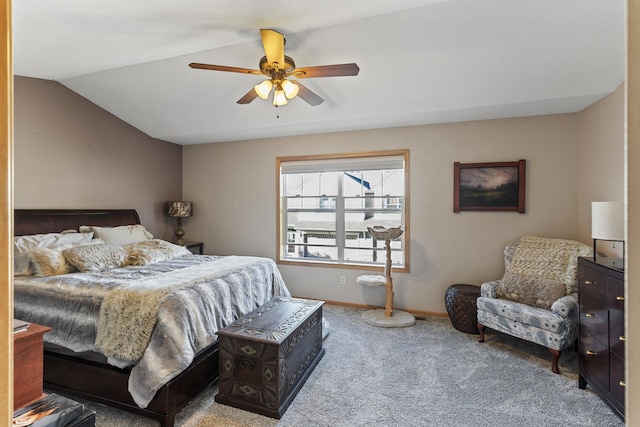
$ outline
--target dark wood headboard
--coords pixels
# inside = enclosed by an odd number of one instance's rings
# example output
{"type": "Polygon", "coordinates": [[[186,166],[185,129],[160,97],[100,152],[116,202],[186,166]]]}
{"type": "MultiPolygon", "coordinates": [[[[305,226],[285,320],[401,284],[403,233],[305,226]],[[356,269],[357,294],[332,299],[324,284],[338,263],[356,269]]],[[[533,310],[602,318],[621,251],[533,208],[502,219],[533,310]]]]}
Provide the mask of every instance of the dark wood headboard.
{"type": "Polygon", "coordinates": [[[78,230],[80,225],[113,226],[136,224],[140,224],[140,220],[136,209],[16,209],[14,212],[14,236],[47,233],[52,233],[72,229],[78,230]]]}

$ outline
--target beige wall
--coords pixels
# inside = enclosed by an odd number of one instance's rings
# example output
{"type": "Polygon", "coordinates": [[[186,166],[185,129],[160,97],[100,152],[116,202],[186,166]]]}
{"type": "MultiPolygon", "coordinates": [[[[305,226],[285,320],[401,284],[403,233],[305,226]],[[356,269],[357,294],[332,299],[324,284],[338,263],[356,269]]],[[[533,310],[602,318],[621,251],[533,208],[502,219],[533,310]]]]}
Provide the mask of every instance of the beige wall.
{"type": "Polygon", "coordinates": [[[155,236],[170,238],[176,225],[163,215],[163,202],[181,197],[182,185],[182,146],[153,139],[60,84],[56,82],[15,76],[15,169],[14,192],[15,208],[136,208],[142,221],[155,236]]]}
{"type": "MultiPolygon", "coordinates": [[[[578,208],[579,230],[579,238],[583,241],[591,241],[591,202],[598,201],[624,201],[625,152],[624,147],[625,138],[624,95],[624,85],[621,85],[615,92],[589,107],[578,114],[579,129],[579,147],[578,151],[579,167],[579,201],[578,208]]],[[[611,242],[597,242],[597,250],[609,256],[622,257],[622,245],[617,243],[613,249],[611,242]]]]}
{"type": "MultiPolygon", "coordinates": [[[[186,230],[188,237],[205,241],[205,252],[212,254],[250,254],[275,258],[275,172],[276,156],[369,151],[400,148],[410,148],[411,217],[411,273],[394,275],[395,307],[425,312],[444,312],[444,292],[453,283],[479,283],[501,277],[503,272],[502,251],[505,244],[527,234],[578,239],[578,116],[574,114],[387,129],[190,146],[184,146],[183,196],[196,202],[197,211],[186,230]],[[499,212],[471,212],[453,213],[453,162],[513,161],[527,158],[527,213],[499,212]]],[[[287,284],[296,296],[360,304],[384,305],[384,289],[356,286],[355,279],[363,271],[281,265],[281,270],[287,284]],[[347,277],[347,285],[338,285],[341,274],[347,277]]]]}

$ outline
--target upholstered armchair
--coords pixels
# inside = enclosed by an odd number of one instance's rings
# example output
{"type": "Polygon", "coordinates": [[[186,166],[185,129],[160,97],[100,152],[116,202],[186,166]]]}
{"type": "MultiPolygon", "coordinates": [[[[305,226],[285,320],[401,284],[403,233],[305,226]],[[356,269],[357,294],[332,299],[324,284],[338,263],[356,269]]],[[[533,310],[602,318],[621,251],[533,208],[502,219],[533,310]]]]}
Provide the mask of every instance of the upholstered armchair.
{"type": "Polygon", "coordinates": [[[559,374],[558,362],[563,350],[573,344],[577,338],[579,318],[577,295],[577,258],[581,256],[592,256],[593,252],[591,247],[576,241],[525,236],[520,241],[507,245],[504,251],[505,273],[502,279],[484,283],[481,287],[481,295],[477,300],[478,329],[480,333],[479,342],[485,342],[484,331],[485,327],[536,343],[547,347],[552,356],[552,372],[559,374]]]}

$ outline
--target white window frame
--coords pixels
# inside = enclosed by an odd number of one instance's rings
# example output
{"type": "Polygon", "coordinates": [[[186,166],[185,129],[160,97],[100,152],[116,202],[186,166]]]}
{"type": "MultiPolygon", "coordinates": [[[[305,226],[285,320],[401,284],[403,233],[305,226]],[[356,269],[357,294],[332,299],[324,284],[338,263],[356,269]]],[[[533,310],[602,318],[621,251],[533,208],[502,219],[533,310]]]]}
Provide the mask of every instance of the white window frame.
{"type": "Polygon", "coordinates": [[[398,272],[409,272],[409,191],[409,149],[358,153],[298,156],[292,157],[277,157],[276,162],[276,210],[277,228],[276,237],[277,252],[276,262],[280,264],[364,269],[378,270],[384,266],[384,250],[380,252],[379,262],[373,263],[344,261],[345,237],[345,208],[344,203],[348,196],[344,196],[341,187],[336,201],[336,244],[338,252],[338,260],[308,259],[287,258],[287,251],[290,251],[287,226],[285,203],[283,199],[283,173],[310,172],[345,171],[358,170],[365,165],[369,169],[385,169],[386,164],[401,161],[404,174],[404,195],[400,208],[404,230],[401,240],[403,259],[402,265],[394,264],[392,270],[398,272]]]}

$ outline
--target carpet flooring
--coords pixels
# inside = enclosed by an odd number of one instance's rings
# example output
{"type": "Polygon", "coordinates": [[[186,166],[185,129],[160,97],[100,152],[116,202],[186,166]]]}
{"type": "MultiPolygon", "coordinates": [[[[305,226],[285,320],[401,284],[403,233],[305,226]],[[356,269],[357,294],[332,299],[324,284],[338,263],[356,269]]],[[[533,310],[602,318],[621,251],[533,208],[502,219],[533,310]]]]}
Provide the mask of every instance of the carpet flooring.
{"type": "MultiPolygon", "coordinates": [[[[379,328],[368,325],[361,320],[362,310],[325,304],[323,311],[332,331],[323,343],[327,352],[280,421],[217,403],[213,400],[218,388],[215,384],[205,390],[177,416],[176,427],[188,427],[363,426],[564,426],[624,426],[623,422],[589,389],[578,389],[577,354],[571,349],[565,350],[560,360],[560,376],[550,371],[550,356],[545,348],[493,331],[487,331],[485,343],[477,343],[477,335],[469,335],[455,330],[447,318],[427,318],[408,328],[379,328]]],[[[97,427],[149,427],[159,425],[155,421],[82,400],[88,408],[97,412],[97,427]]]]}

